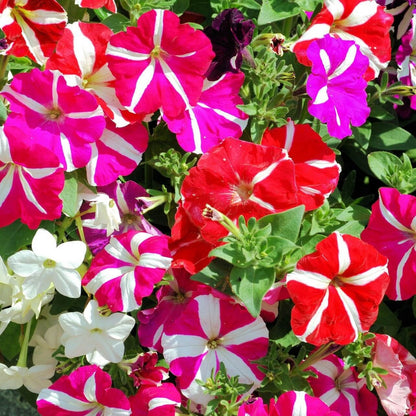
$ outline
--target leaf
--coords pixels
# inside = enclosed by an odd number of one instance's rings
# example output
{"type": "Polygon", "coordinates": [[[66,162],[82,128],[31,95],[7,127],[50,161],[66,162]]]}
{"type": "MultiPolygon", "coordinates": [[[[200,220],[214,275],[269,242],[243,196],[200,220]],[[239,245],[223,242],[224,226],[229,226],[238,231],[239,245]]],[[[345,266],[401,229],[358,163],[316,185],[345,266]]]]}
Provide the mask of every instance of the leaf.
{"type": "Polygon", "coordinates": [[[370,142],[370,147],[381,150],[408,150],[416,147],[416,138],[408,131],[392,123],[385,122],[381,123],[373,123],[372,132],[372,136],[370,142]]]}
{"type": "Polygon", "coordinates": [[[228,286],[228,283],[226,279],[229,275],[232,267],[229,263],[221,259],[214,259],[211,263],[202,270],[191,277],[191,279],[200,282],[204,283],[210,286],[218,289],[224,291],[223,288],[228,286]]]}
{"type": "Polygon", "coordinates": [[[129,19],[125,16],[121,14],[117,13],[114,13],[100,22],[102,23],[108,27],[115,33],[117,33],[125,30],[127,26],[131,24],[129,19]]]}
{"type": "Polygon", "coordinates": [[[297,15],[302,11],[299,5],[295,3],[284,0],[263,0],[258,19],[258,25],[265,25],[277,21],[283,20],[290,17],[297,15]]]}
{"type": "Polygon", "coordinates": [[[7,109],[3,102],[4,101],[0,101],[0,123],[3,124],[7,117],[7,109]]]}
{"type": "Polygon", "coordinates": [[[232,290],[241,300],[245,305],[252,316],[257,317],[260,313],[262,300],[267,291],[270,289],[275,279],[275,268],[255,268],[257,267],[242,268],[234,267],[230,274],[230,281],[232,290]]]}
{"type": "Polygon", "coordinates": [[[185,12],[188,8],[190,4],[190,0],[176,0],[176,1],[172,9],[172,11],[178,15],[179,15],[185,12]]]}
{"type": "Polygon", "coordinates": [[[368,163],[371,170],[377,178],[386,184],[390,186],[391,185],[390,178],[391,174],[393,171],[393,165],[400,168],[402,165],[402,161],[395,155],[391,153],[384,151],[378,151],[368,154],[368,163]]]}
{"type": "Polygon", "coordinates": [[[378,317],[376,321],[370,329],[370,332],[377,333],[384,333],[389,335],[395,337],[397,333],[401,326],[401,322],[385,303],[381,303],[379,307],[378,317]]]}
{"type": "Polygon", "coordinates": [[[21,334],[21,325],[12,322],[8,324],[8,325],[4,331],[0,336],[0,352],[6,359],[10,361],[17,356],[20,352],[20,346],[19,341],[21,334]]]}
{"type": "Polygon", "coordinates": [[[244,7],[248,9],[256,10],[260,10],[261,6],[260,5],[257,1],[253,0],[238,0],[233,3],[233,7],[237,7],[236,8],[240,7],[244,7]]]}
{"type": "Polygon", "coordinates": [[[77,198],[78,190],[78,184],[77,180],[73,177],[72,177],[65,180],[64,188],[61,193],[60,197],[63,202],[63,213],[70,217],[74,217],[77,213],[79,209],[78,204],[78,196],[77,198]]]}

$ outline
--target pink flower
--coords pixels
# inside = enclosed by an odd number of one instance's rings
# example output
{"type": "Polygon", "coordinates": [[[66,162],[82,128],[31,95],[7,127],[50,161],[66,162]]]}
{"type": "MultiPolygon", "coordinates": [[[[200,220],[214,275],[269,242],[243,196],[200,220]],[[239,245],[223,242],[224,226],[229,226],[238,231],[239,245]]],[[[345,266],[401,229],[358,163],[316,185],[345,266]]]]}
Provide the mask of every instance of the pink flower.
{"type": "Polygon", "coordinates": [[[372,246],[355,237],[334,232],[316,245],[316,251],[300,259],[293,272],[287,275],[287,288],[291,297],[295,304],[292,310],[291,325],[294,332],[302,341],[317,345],[321,345],[331,341],[343,345],[353,342],[357,338],[359,333],[367,331],[377,318],[378,306],[382,300],[390,278],[387,273],[387,259],[372,246]]]}
{"type": "Polygon", "coordinates": [[[376,334],[375,338],[369,340],[368,343],[373,345],[372,356],[373,366],[382,368],[388,371],[388,374],[381,375],[382,380],[385,384],[385,387],[380,383],[375,383],[376,390],[382,405],[388,416],[403,416],[411,411],[412,408],[416,408],[416,401],[413,395],[416,391],[416,359],[400,344],[393,338],[384,334],[376,334]]]}
{"type": "Polygon", "coordinates": [[[91,155],[90,143],[94,142],[102,135],[105,123],[102,111],[96,100],[90,93],[75,86],[69,86],[63,75],[56,71],[41,71],[35,68],[29,72],[15,75],[11,84],[4,87],[1,93],[10,103],[11,113],[5,123],[6,134],[10,125],[17,125],[36,142],[48,147],[56,153],[67,172],[86,165],[91,155]]]}
{"type": "Polygon", "coordinates": [[[158,356],[159,355],[155,352],[150,351],[140,354],[135,362],[129,365],[129,371],[128,375],[133,379],[135,387],[146,386],[156,386],[161,385],[161,381],[168,377],[168,369],[161,366],[157,366],[158,356]]]}
{"type": "Polygon", "coordinates": [[[27,56],[41,65],[45,64],[47,58],[51,56],[56,46],[57,42],[62,35],[67,21],[67,16],[65,11],[57,1],[53,0],[2,0],[0,7],[0,27],[4,33],[8,43],[11,47],[8,49],[7,54],[21,57],[27,56]]]}
{"type": "Polygon", "coordinates": [[[377,397],[369,391],[366,385],[365,378],[358,378],[358,375],[354,368],[345,368],[342,360],[335,355],[331,355],[307,368],[307,371],[313,371],[318,377],[309,377],[308,381],[313,390],[314,396],[319,398],[328,405],[331,410],[336,411],[345,416],[376,416],[378,405],[377,397]]]}
{"type": "Polygon", "coordinates": [[[37,407],[38,411],[41,416],[71,416],[111,414],[116,414],[119,416],[127,416],[131,414],[130,405],[127,398],[121,390],[115,388],[111,388],[111,377],[97,366],[91,365],[89,366],[79,367],[68,376],[62,376],[48,388],[41,391],[37,400],[37,407]]]}
{"type": "Polygon", "coordinates": [[[177,117],[183,113],[187,105],[195,106],[201,93],[205,73],[214,55],[210,41],[201,31],[197,31],[186,24],[180,24],[179,19],[173,12],[157,9],[145,13],[138,19],[137,27],[128,27],[126,32],[119,32],[111,38],[107,51],[108,62],[110,70],[117,79],[116,92],[122,104],[131,111],[143,115],[150,114],[161,108],[164,114],[169,117],[177,117]]]}
{"type": "Polygon", "coordinates": [[[386,68],[390,60],[391,50],[389,31],[393,21],[393,16],[385,12],[383,7],[373,0],[324,0],[324,5],[321,11],[315,16],[309,28],[293,46],[293,50],[300,62],[305,65],[311,66],[311,57],[306,52],[309,46],[314,40],[322,38],[328,33],[335,38],[354,41],[359,46],[361,53],[369,58],[365,75],[365,79],[369,81],[378,75],[380,70],[386,68]]]}
{"type": "Polygon", "coordinates": [[[157,236],[143,232],[132,231],[112,237],[109,244],[95,256],[88,271],[82,279],[82,284],[88,292],[94,294],[100,306],[107,305],[113,313],[119,311],[128,312],[139,308],[142,302],[143,297],[150,295],[153,291],[154,285],[162,279],[171,262],[170,253],[167,247],[167,237],[163,235],[157,236]]]}
{"type": "Polygon", "coordinates": [[[236,74],[228,73],[224,75],[217,81],[211,81],[205,80],[202,90],[201,96],[195,106],[189,106],[183,115],[174,118],[170,118],[165,115],[163,117],[171,131],[177,134],[177,139],[181,147],[187,152],[204,153],[214,146],[219,144],[223,139],[228,137],[239,138],[247,124],[248,116],[241,110],[236,107],[244,103],[238,94],[244,80],[244,74],[240,72],[236,74]]]}
{"type": "Polygon", "coordinates": [[[372,207],[372,212],[367,226],[361,235],[362,239],[372,245],[389,259],[388,268],[391,281],[387,289],[386,294],[391,300],[404,300],[410,298],[416,294],[415,276],[416,270],[416,261],[415,244],[416,226],[415,222],[416,212],[416,196],[401,194],[397,189],[391,188],[379,188],[379,200],[372,207]]]}
{"type": "Polygon", "coordinates": [[[269,415],[268,411],[268,407],[267,405],[263,403],[263,401],[261,397],[256,397],[255,399],[245,402],[239,407],[237,416],[267,416],[269,415]]]}
{"type": "Polygon", "coordinates": [[[363,125],[370,113],[370,109],[367,104],[367,95],[365,91],[367,83],[362,77],[368,65],[368,58],[361,53],[359,48],[354,42],[326,36],[313,42],[308,47],[307,54],[312,63],[312,71],[307,80],[306,89],[312,100],[308,106],[309,113],[328,125],[328,134],[341,139],[352,134],[350,125],[357,126],[363,125]]]}
{"type": "Polygon", "coordinates": [[[59,218],[62,212],[62,200],[58,197],[64,186],[64,173],[57,158],[48,148],[36,144],[30,140],[24,140],[25,135],[19,128],[11,127],[6,135],[1,127],[0,134],[0,227],[6,226],[19,219],[31,229],[36,229],[42,220],[53,220],[59,218]]]}
{"type": "Polygon", "coordinates": [[[269,130],[266,130],[262,138],[261,144],[268,146],[276,146],[287,150],[289,156],[293,161],[295,165],[295,178],[298,189],[297,195],[299,204],[305,205],[306,212],[320,207],[328,196],[335,190],[338,182],[340,167],[336,161],[334,152],[326,144],[319,135],[309,125],[305,124],[295,125],[290,119],[286,126],[269,130]]]}
{"type": "Polygon", "coordinates": [[[175,325],[165,329],[162,339],[163,353],[166,360],[170,365],[170,371],[178,377],[179,385],[183,394],[195,402],[201,404],[206,404],[210,399],[209,395],[204,394],[203,389],[195,380],[206,381],[211,375],[211,371],[218,372],[220,362],[224,363],[228,376],[239,376],[240,383],[252,384],[254,389],[259,386],[264,375],[253,362],[265,356],[268,348],[268,331],[262,319],[258,317],[254,319],[245,308],[232,299],[219,298],[210,294],[198,296],[193,299],[176,320],[175,325]]]}

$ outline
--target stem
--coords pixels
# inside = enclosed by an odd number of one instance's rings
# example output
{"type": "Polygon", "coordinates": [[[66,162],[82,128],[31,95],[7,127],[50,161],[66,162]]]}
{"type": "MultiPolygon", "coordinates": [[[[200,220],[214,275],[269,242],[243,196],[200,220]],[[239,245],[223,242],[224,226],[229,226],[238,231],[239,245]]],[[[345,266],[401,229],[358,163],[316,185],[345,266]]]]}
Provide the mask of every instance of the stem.
{"type": "Polygon", "coordinates": [[[321,346],[316,350],[298,366],[299,371],[300,370],[304,370],[312,365],[317,362],[334,353],[343,347],[344,346],[337,344],[332,343],[334,342],[330,342],[321,346]]]}
{"type": "Polygon", "coordinates": [[[27,360],[28,346],[30,338],[31,329],[32,323],[35,319],[35,317],[34,317],[26,324],[24,337],[21,348],[17,364],[18,367],[27,367],[27,360]]]}

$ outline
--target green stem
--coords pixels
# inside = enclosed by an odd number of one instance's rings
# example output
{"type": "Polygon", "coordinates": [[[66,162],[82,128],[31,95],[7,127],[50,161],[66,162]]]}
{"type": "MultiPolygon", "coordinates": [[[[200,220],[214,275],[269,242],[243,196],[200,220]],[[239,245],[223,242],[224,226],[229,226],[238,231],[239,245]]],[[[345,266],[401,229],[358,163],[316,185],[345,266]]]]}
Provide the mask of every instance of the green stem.
{"type": "Polygon", "coordinates": [[[335,344],[332,342],[327,343],[321,346],[316,350],[298,366],[299,371],[300,370],[304,370],[312,365],[317,362],[334,353],[343,347],[342,345],[335,344]]]}
{"type": "Polygon", "coordinates": [[[26,324],[24,337],[21,348],[17,364],[18,367],[27,367],[27,359],[28,347],[30,338],[32,322],[36,319],[34,317],[26,324]]]}

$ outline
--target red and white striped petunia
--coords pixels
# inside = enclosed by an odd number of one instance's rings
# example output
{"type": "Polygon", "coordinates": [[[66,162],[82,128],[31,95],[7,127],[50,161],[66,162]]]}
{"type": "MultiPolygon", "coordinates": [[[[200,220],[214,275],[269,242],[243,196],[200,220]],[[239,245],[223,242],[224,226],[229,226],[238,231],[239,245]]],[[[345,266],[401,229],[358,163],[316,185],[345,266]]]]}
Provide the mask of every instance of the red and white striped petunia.
{"type": "Polygon", "coordinates": [[[247,124],[248,120],[248,115],[236,107],[244,103],[238,94],[244,80],[244,74],[241,72],[235,74],[228,72],[216,81],[211,81],[205,80],[200,98],[195,106],[188,107],[182,117],[171,119],[165,115],[163,117],[171,131],[177,134],[177,139],[181,147],[187,152],[200,153],[204,153],[227,137],[239,138],[247,124]]]}
{"type": "Polygon", "coordinates": [[[198,296],[189,302],[187,306],[176,320],[174,325],[166,328],[162,338],[163,356],[170,365],[170,371],[177,376],[182,393],[196,403],[206,405],[211,398],[195,380],[205,381],[218,371],[221,363],[223,363],[229,376],[238,376],[241,383],[248,384],[253,384],[253,388],[258,388],[264,376],[253,361],[258,360],[267,354],[268,344],[268,331],[263,320],[259,317],[255,318],[249,313],[245,307],[239,304],[232,298],[216,297],[211,294],[198,296]]]}
{"type": "Polygon", "coordinates": [[[112,237],[109,244],[95,256],[88,271],[82,279],[82,284],[88,292],[94,294],[100,306],[107,305],[112,312],[120,311],[127,312],[140,308],[143,297],[151,294],[155,284],[160,282],[171,263],[170,252],[167,247],[167,237],[163,235],[154,235],[132,230],[126,233],[112,237]]]}
{"type": "Polygon", "coordinates": [[[389,259],[388,268],[391,280],[386,292],[386,295],[393,300],[405,300],[410,298],[416,294],[416,286],[415,282],[416,264],[415,238],[416,234],[416,200],[415,196],[402,194],[397,189],[391,188],[379,188],[379,200],[372,207],[372,212],[367,226],[361,235],[362,239],[372,245],[389,259]]]}
{"type": "Polygon", "coordinates": [[[128,27],[126,32],[117,33],[110,40],[107,50],[107,56],[110,70],[117,79],[116,88],[117,95],[123,105],[132,112],[144,115],[151,114],[160,108],[167,117],[175,117],[180,116],[188,105],[195,106],[202,90],[205,73],[214,57],[210,40],[202,31],[197,31],[187,24],[180,24],[179,17],[171,11],[155,9],[143,14],[137,21],[137,27],[128,27]]]}
{"type": "Polygon", "coordinates": [[[111,12],[115,13],[117,12],[117,8],[116,4],[114,0],[75,0],[75,4],[76,4],[81,7],[86,8],[97,9],[103,7],[107,8],[111,12]]]}
{"type": "Polygon", "coordinates": [[[45,64],[47,58],[51,56],[56,46],[56,44],[62,35],[67,22],[67,14],[60,4],[54,0],[3,0],[0,4],[0,27],[3,31],[10,47],[6,54],[22,57],[27,56],[41,65],[45,64]]]}
{"type": "Polygon", "coordinates": [[[103,415],[102,414],[108,415],[127,416],[131,415],[131,407],[128,399],[122,391],[111,387],[112,381],[110,375],[94,364],[77,368],[69,375],[63,375],[48,388],[41,391],[37,399],[37,410],[41,416],[103,415]]]}
{"type": "Polygon", "coordinates": [[[385,12],[383,6],[378,5],[375,0],[324,0],[324,5],[322,10],[316,15],[307,31],[303,35],[293,46],[292,49],[300,63],[310,66],[311,62],[306,55],[306,52],[310,43],[317,39],[323,38],[326,34],[346,40],[353,40],[360,48],[361,53],[365,55],[369,58],[369,66],[364,78],[368,81],[375,78],[379,73],[380,69],[386,68],[391,58],[391,43],[389,35],[389,31],[393,21],[393,16],[385,12]]]}
{"type": "Polygon", "coordinates": [[[276,146],[286,149],[290,158],[292,159],[295,165],[295,170],[296,184],[298,188],[298,194],[299,204],[305,205],[306,212],[320,207],[324,201],[336,188],[341,168],[335,159],[335,154],[316,132],[308,124],[301,124],[295,125],[293,121],[289,120],[286,126],[265,131],[261,143],[262,145],[271,146],[276,146]]]}
{"type": "Polygon", "coordinates": [[[6,226],[19,219],[31,229],[36,229],[42,220],[53,220],[59,218],[62,212],[62,202],[59,196],[64,186],[64,172],[57,158],[48,148],[34,144],[31,140],[24,140],[25,135],[21,130],[14,128],[10,130],[7,138],[2,127],[0,133],[0,227],[6,226]]]}
{"type": "Polygon", "coordinates": [[[387,271],[387,259],[372,246],[355,237],[334,232],[316,245],[316,251],[300,259],[297,264],[294,271],[287,275],[287,288],[295,305],[292,310],[291,323],[293,331],[301,340],[318,346],[331,341],[341,345],[345,345],[357,339],[359,333],[367,331],[377,318],[378,307],[382,300],[389,282],[389,277],[387,271]]]}
{"type": "Polygon", "coordinates": [[[28,72],[15,75],[11,84],[4,87],[1,93],[10,103],[11,113],[5,122],[5,132],[12,125],[17,126],[36,142],[50,148],[55,152],[66,171],[72,171],[77,168],[84,167],[91,158],[91,143],[99,139],[103,132],[105,125],[104,115],[94,96],[78,87],[69,85],[63,74],[57,71],[41,71],[36,68],[28,72]]]}

